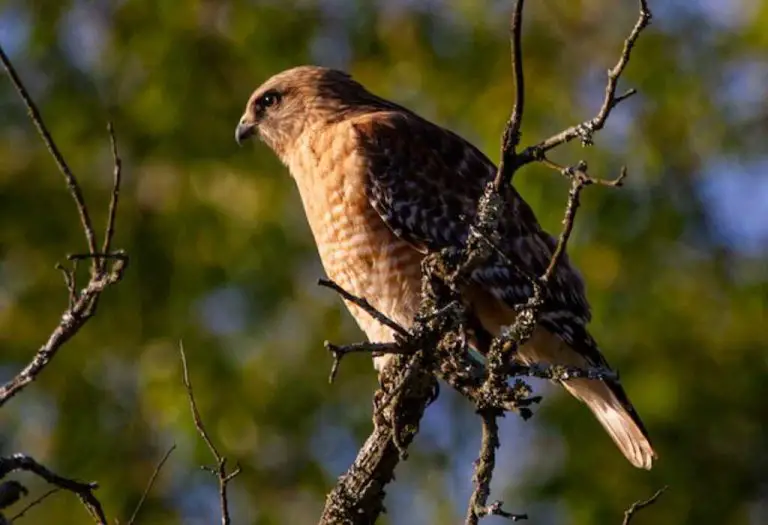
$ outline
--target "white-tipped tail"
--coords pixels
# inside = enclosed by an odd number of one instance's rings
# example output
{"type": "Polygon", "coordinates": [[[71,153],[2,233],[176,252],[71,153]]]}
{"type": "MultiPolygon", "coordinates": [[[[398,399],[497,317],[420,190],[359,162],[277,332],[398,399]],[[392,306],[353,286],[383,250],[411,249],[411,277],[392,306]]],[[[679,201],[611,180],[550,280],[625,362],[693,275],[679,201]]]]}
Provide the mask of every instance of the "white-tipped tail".
{"type": "Polygon", "coordinates": [[[624,455],[637,468],[650,469],[656,456],[643,428],[636,422],[637,417],[631,407],[626,408],[617,397],[608,385],[601,381],[595,380],[576,379],[563,382],[563,386],[575,397],[584,402],[591,410],[624,455]]]}
{"type": "MultiPolygon", "coordinates": [[[[582,401],[588,406],[622,452],[633,465],[639,468],[650,469],[656,456],[642,422],[619,383],[615,381],[608,383],[600,380],[580,379],[573,379],[560,382],[573,396],[582,401]]],[[[584,367],[594,366],[583,354],[575,351],[555,335],[537,326],[532,338],[518,350],[517,358],[528,364],[536,362],[584,367]]],[[[602,366],[608,366],[595,347],[592,351],[596,353],[603,362],[602,366]]]]}

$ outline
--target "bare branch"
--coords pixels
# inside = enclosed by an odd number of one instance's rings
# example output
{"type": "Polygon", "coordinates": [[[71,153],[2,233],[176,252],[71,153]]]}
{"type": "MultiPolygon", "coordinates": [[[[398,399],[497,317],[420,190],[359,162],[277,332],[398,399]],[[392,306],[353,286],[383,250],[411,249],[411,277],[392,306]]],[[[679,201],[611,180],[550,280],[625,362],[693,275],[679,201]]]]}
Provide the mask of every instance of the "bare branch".
{"type": "Polygon", "coordinates": [[[631,53],[638,38],[642,32],[651,23],[652,15],[645,0],[639,0],[639,15],[638,20],[625,41],[618,61],[615,66],[608,71],[604,99],[600,109],[595,117],[556,134],[533,146],[527,148],[519,156],[519,166],[541,159],[542,154],[579,137],[585,144],[591,144],[593,134],[602,129],[612,110],[621,102],[633,95],[636,91],[630,90],[621,95],[616,95],[617,84],[623,72],[631,57],[631,53]]]}
{"type": "Polygon", "coordinates": [[[572,183],[563,221],[564,226],[549,264],[545,272],[541,277],[542,282],[547,283],[554,274],[557,265],[563,257],[574,226],[576,212],[580,204],[580,193],[587,185],[600,184],[615,187],[621,186],[627,174],[626,168],[622,167],[620,175],[612,181],[607,181],[590,177],[586,172],[586,164],[582,161],[575,167],[560,167],[547,160],[548,165],[557,166],[563,175],[571,179],[572,183]]]}
{"type": "Polygon", "coordinates": [[[216,462],[215,468],[202,467],[217,477],[219,484],[219,494],[221,513],[221,521],[222,525],[229,525],[231,521],[229,512],[227,486],[230,481],[240,474],[241,470],[239,465],[232,471],[228,473],[226,467],[227,459],[220,454],[217,448],[211,439],[201,419],[194,396],[193,388],[189,376],[186,357],[181,341],[179,347],[182,365],[183,377],[183,383],[186,389],[195,426],[198,433],[202,438],[208,447],[216,462]]]}
{"type": "MultiPolygon", "coordinates": [[[[537,402],[538,398],[528,398],[518,389],[505,384],[497,384],[490,398],[483,390],[483,366],[469,357],[466,342],[456,345],[458,341],[449,335],[458,328],[458,320],[452,316],[455,303],[451,303],[417,320],[412,331],[408,332],[398,325],[405,333],[397,343],[372,343],[366,342],[340,346],[327,341],[323,345],[334,357],[329,380],[332,384],[337,374],[341,359],[351,353],[369,353],[375,356],[384,354],[413,356],[422,348],[432,348],[437,352],[433,365],[435,374],[478,405],[493,407],[508,411],[515,411],[537,402]]],[[[375,318],[388,319],[385,315],[372,306],[367,301],[348,292],[332,281],[323,281],[327,287],[332,289],[354,304],[364,305],[367,312],[375,318]]],[[[380,410],[394,399],[405,383],[399,380],[393,390],[385,394],[378,406],[380,410]]],[[[527,370],[520,368],[515,375],[520,376],[528,375],[527,370]]],[[[374,414],[375,418],[381,414],[374,414]]]]}
{"type": "Polygon", "coordinates": [[[645,500],[640,500],[635,502],[625,511],[622,525],[630,525],[630,524],[637,512],[649,506],[653,505],[668,488],[668,486],[664,486],[658,490],[649,498],[645,500]]]}
{"type": "Polygon", "coordinates": [[[618,374],[614,371],[601,368],[586,368],[563,365],[547,365],[536,363],[529,365],[515,365],[510,368],[510,375],[517,376],[534,377],[561,382],[576,379],[618,380],[618,374]]]}
{"type": "Polygon", "coordinates": [[[49,483],[55,485],[60,488],[74,493],[78,496],[97,524],[107,525],[107,520],[100,503],[93,493],[99,486],[95,483],[85,483],[60,476],[39,463],[31,457],[23,454],[15,454],[9,457],[0,457],[0,479],[15,471],[22,470],[31,472],[42,478],[49,483]]]}
{"type": "Polygon", "coordinates": [[[515,98],[510,116],[502,135],[502,153],[500,162],[494,182],[494,188],[498,193],[501,189],[504,181],[510,182],[518,166],[515,161],[516,149],[520,141],[520,131],[524,109],[524,101],[525,93],[521,39],[522,29],[522,15],[524,0],[515,0],[510,23],[510,38],[512,67],[515,87],[515,98]]]}
{"type": "Polygon", "coordinates": [[[60,487],[55,487],[46,492],[31,502],[25,507],[10,519],[10,523],[16,523],[16,521],[22,517],[33,508],[40,504],[49,497],[58,492],[62,490],[60,487]]]}
{"type": "Polygon", "coordinates": [[[390,328],[395,332],[403,336],[408,336],[409,334],[407,330],[394,321],[390,319],[370,304],[366,299],[355,296],[344,289],[332,280],[324,279],[318,279],[318,285],[334,290],[346,300],[354,304],[362,309],[380,323],[390,328]]]}
{"type": "MultiPolygon", "coordinates": [[[[0,59],[16,90],[26,106],[30,117],[47,148],[53,157],[60,171],[64,177],[68,188],[75,202],[86,237],[89,252],[94,254],[97,250],[94,231],[92,222],[86,206],[82,191],[78,182],[47,128],[37,107],[2,47],[0,45],[0,59]]],[[[96,270],[96,261],[92,270],[96,270]]]]}
{"type": "Polygon", "coordinates": [[[72,270],[57,264],[58,269],[62,271],[68,293],[68,305],[59,322],[47,340],[38,350],[29,364],[12,379],[0,387],[0,407],[26,387],[51,361],[63,344],[73,337],[94,314],[100,297],[105,289],[121,280],[128,261],[127,255],[123,251],[110,252],[121,179],[121,165],[112,126],[108,126],[114,160],[114,182],[107,229],[105,235],[103,252],[98,252],[92,222],[79,184],[48,130],[35,104],[6,54],[0,46],[0,59],[12,82],[27,108],[30,117],[64,177],[77,207],[88,244],[88,254],[69,257],[73,264],[72,270]],[[85,288],[78,292],[76,278],[77,260],[92,259],[90,279],[85,288]],[[107,269],[106,259],[113,260],[112,267],[107,269]]]}
{"type": "Polygon", "coordinates": [[[480,518],[489,515],[497,515],[515,521],[528,519],[527,514],[512,514],[503,510],[500,500],[487,506],[487,501],[490,495],[490,487],[495,467],[495,454],[500,445],[498,434],[497,418],[499,414],[496,410],[486,409],[480,413],[482,420],[482,433],[480,454],[476,462],[475,471],[473,479],[475,489],[470,499],[467,517],[465,523],[469,525],[477,525],[480,518]]]}
{"type": "Polygon", "coordinates": [[[509,136],[505,143],[505,149],[511,148],[513,151],[519,142],[520,136],[520,129],[522,122],[524,107],[524,98],[525,94],[522,51],[521,37],[522,31],[522,24],[523,0],[517,0],[514,4],[512,17],[510,23],[511,45],[512,69],[514,75],[515,91],[515,100],[510,120],[509,132],[509,136]]]}
{"type": "Polygon", "coordinates": [[[494,239],[502,216],[506,208],[504,183],[511,180],[518,168],[532,161],[541,161],[559,171],[572,181],[563,222],[563,229],[545,272],[532,281],[533,292],[526,303],[517,307],[518,315],[512,326],[492,342],[486,357],[486,368],[482,391],[484,395],[476,405],[483,420],[483,441],[474,479],[476,488],[470,500],[466,523],[477,524],[480,517],[493,513],[513,519],[521,518],[502,510],[500,501],[486,507],[498,440],[496,420],[497,412],[488,408],[497,390],[506,384],[506,376],[536,375],[558,380],[586,377],[603,379],[613,373],[607,370],[586,370],[536,365],[527,367],[511,363],[509,358],[517,348],[531,337],[544,302],[543,292],[564,256],[573,228],[580,195],[584,187],[593,184],[620,186],[627,173],[624,168],[616,181],[605,181],[590,177],[583,162],[574,167],[563,167],[549,161],[545,156],[546,151],[580,136],[585,144],[591,143],[593,133],[603,127],[613,107],[633,94],[633,91],[619,96],[615,94],[618,79],[629,61],[631,51],[641,31],[648,25],[651,15],[644,0],[640,0],[640,17],[627,39],[617,65],[609,71],[604,102],[596,117],[561,133],[517,155],[515,151],[519,138],[523,95],[520,91],[523,79],[519,41],[519,23],[523,3],[517,0],[513,8],[512,27],[513,31],[512,62],[518,91],[512,115],[504,131],[502,158],[493,184],[489,186],[478,204],[478,213],[466,246],[465,264],[475,265],[489,255],[488,249],[478,248],[483,245],[500,254],[494,239]]]}
{"type": "Polygon", "coordinates": [[[173,444],[162,457],[155,468],[143,493],[133,512],[131,517],[128,522],[128,525],[133,525],[147,497],[153,486],[156,479],[164,465],[172,453],[176,448],[176,444],[173,444]]]}
{"type": "Polygon", "coordinates": [[[109,286],[118,282],[122,277],[123,271],[128,261],[127,258],[117,260],[110,273],[96,275],[79,294],[74,305],[65,311],[58,324],[45,343],[40,347],[30,363],[12,379],[0,387],[0,407],[36,379],[37,375],[48,365],[62,346],[74,336],[93,314],[90,308],[93,301],[109,286]]]}
{"type": "Polygon", "coordinates": [[[355,343],[347,345],[336,345],[328,341],[324,341],[324,346],[333,355],[333,362],[329,378],[329,383],[333,383],[337,374],[342,358],[351,353],[368,353],[375,357],[386,354],[403,354],[409,352],[402,348],[396,343],[355,343]]]}
{"type": "Polygon", "coordinates": [[[112,240],[114,235],[115,229],[114,229],[121,185],[122,175],[122,161],[118,151],[116,138],[113,125],[110,121],[107,127],[110,139],[111,149],[113,160],[113,188],[109,207],[107,224],[102,247],[102,253],[109,254],[111,249],[112,240]]]}

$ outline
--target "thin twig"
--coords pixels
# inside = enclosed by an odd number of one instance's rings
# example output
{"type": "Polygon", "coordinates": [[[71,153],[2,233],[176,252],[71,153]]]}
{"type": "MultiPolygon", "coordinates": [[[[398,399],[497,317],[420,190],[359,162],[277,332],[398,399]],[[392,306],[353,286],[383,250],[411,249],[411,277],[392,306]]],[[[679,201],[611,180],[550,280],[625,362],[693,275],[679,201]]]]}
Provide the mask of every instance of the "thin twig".
{"type": "Polygon", "coordinates": [[[46,492],[42,495],[31,502],[25,507],[10,519],[10,523],[16,523],[16,521],[25,515],[29,511],[36,506],[40,504],[49,497],[63,489],[59,487],[55,487],[46,492]]]}
{"type": "Polygon", "coordinates": [[[227,459],[221,456],[217,448],[211,439],[201,419],[194,396],[193,388],[189,376],[185,352],[181,341],[179,347],[182,365],[183,377],[183,383],[186,389],[195,426],[199,435],[202,437],[214,458],[216,462],[216,467],[212,468],[204,467],[204,469],[214,474],[217,478],[219,482],[219,494],[221,513],[221,521],[222,525],[229,525],[231,521],[229,512],[227,486],[230,481],[240,474],[241,469],[238,465],[232,472],[228,473],[226,467],[227,459]]]}
{"type": "Polygon", "coordinates": [[[574,224],[576,212],[580,204],[580,196],[581,192],[586,186],[599,183],[599,184],[617,187],[621,186],[627,174],[626,167],[622,167],[620,175],[612,181],[607,181],[590,177],[586,173],[586,164],[581,163],[575,168],[569,168],[567,167],[560,169],[563,174],[571,179],[572,183],[569,192],[569,196],[563,221],[564,226],[559,237],[557,244],[545,273],[541,277],[541,281],[546,284],[554,274],[557,266],[566,251],[566,246],[571,236],[574,224]]]}
{"type": "MultiPolygon", "coordinates": [[[[79,184],[47,128],[37,107],[2,47],[0,45],[0,59],[16,90],[26,106],[29,115],[42,139],[55,161],[64,178],[76,205],[85,234],[89,252],[95,253],[97,249],[93,225],[79,184]]],[[[92,270],[96,270],[96,261],[92,270]]]]}
{"type": "MultiPolygon", "coordinates": [[[[116,138],[112,122],[109,122],[107,128],[110,139],[111,150],[113,159],[113,187],[109,207],[107,225],[105,230],[104,239],[102,247],[102,253],[109,254],[115,230],[115,223],[121,185],[122,173],[122,161],[118,151],[116,138]]],[[[102,261],[102,270],[104,269],[102,261]]]]}
{"type": "Polygon", "coordinates": [[[84,260],[97,259],[102,259],[113,260],[113,261],[126,263],[128,259],[127,255],[121,250],[108,253],[100,252],[96,252],[92,254],[67,254],[67,261],[76,262],[84,260]]]}
{"type": "Polygon", "coordinates": [[[92,492],[99,487],[97,483],[85,483],[63,477],[53,472],[29,456],[22,454],[15,454],[9,457],[0,457],[0,479],[15,471],[22,470],[31,472],[42,478],[49,483],[74,493],[78,496],[95,521],[101,525],[107,525],[107,521],[100,502],[92,492]]]}
{"type": "Polygon", "coordinates": [[[390,319],[374,307],[364,298],[358,297],[345,290],[334,281],[327,279],[318,279],[318,285],[335,291],[345,299],[359,307],[380,323],[390,328],[394,331],[402,336],[408,336],[409,332],[404,328],[394,321],[390,319]]]}
{"type": "Polygon", "coordinates": [[[58,263],[56,264],[55,268],[62,272],[62,274],[68,293],[68,309],[71,310],[76,304],[78,295],[76,278],[77,272],[77,262],[73,262],[73,268],[69,269],[58,263]]]}
{"type": "Polygon", "coordinates": [[[515,86],[515,99],[512,111],[509,139],[509,146],[514,150],[519,143],[521,127],[524,109],[524,101],[525,93],[522,50],[521,36],[522,32],[522,24],[523,0],[517,0],[514,4],[510,24],[512,68],[515,86]]]}
{"type": "Polygon", "coordinates": [[[324,341],[324,346],[333,355],[333,362],[329,378],[329,383],[333,383],[337,374],[342,358],[351,353],[369,353],[374,357],[386,354],[404,354],[409,352],[396,343],[371,343],[365,342],[346,345],[336,345],[328,341],[324,341]]]}
{"type": "Polygon", "coordinates": [[[496,191],[500,191],[504,182],[510,183],[517,167],[515,160],[517,147],[520,141],[520,131],[524,109],[524,101],[525,93],[521,39],[522,29],[522,16],[524,0],[515,0],[510,21],[511,64],[514,77],[515,91],[515,97],[511,113],[502,135],[502,153],[496,176],[494,180],[494,187],[496,191]]]}
{"type": "Polygon", "coordinates": [[[591,143],[592,135],[603,127],[612,110],[620,103],[634,94],[635,90],[629,90],[621,95],[615,95],[618,81],[630,59],[635,43],[642,32],[650,23],[652,15],[645,0],[639,0],[639,17],[630,34],[625,41],[618,61],[614,67],[609,70],[603,102],[596,116],[548,138],[533,146],[526,148],[519,156],[519,166],[541,159],[542,154],[579,137],[586,143],[591,143]]]}
{"type": "Polygon", "coordinates": [[[664,486],[658,490],[649,498],[645,500],[640,500],[635,502],[625,511],[622,525],[629,525],[637,512],[651,505],[653,505],[668,488],[668,486],[664,486]]]}
{"type": "Polygon", "coordinates": [[[128,523],[128,525],[133,525],[147,497],[153,486],[156,479],[164,465],[176,447],[174,443],[163,456],[156,466],[139,501],[136,506],[128,523]]]}
{"type": "Polygon", "coordinates": [[[586,184],[585,179],[574,177],[569,192],[569,196],[563,221],[563,228],[561,232],[555,249],[552,255],[548,266],[545,272],[541,277],[542,283],[547,283],[554,274],[557,266],[564,254],[573,229],[576,212],[580,204],[580,194],[586,184]]]}

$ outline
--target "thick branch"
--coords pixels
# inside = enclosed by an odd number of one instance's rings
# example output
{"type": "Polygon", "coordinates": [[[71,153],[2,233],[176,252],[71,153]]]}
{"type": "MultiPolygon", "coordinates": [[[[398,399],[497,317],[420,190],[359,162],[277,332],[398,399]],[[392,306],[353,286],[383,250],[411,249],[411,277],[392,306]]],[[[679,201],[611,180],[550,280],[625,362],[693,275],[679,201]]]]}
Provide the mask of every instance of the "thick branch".
{"type": "MultiPolygon", "coordinates": [[[[407,383],[399,389],[401,393],[397,402],[382,402],[382,417],[378,418],[374,430],[360,450],[352,466],[341,476],[332,492],[328,496],[319,524],[372,525],[382,512],[386,486],[393,478],[395,468],[401,459],[403,449],[409,446],[417,431],[424,409],[434,396],[435,380],[431,373],[422,369],[414,360],[402,365],[388,366],[388,372],[401,374],[407,383]],[[390,424],[396,420],[397,425],[390,424]]],[[[382,390],[376,393],[378,400],[385,396],[382,390]]],[[[383,382],[397,382],[395,378],[384,378],[383,382]]]]}

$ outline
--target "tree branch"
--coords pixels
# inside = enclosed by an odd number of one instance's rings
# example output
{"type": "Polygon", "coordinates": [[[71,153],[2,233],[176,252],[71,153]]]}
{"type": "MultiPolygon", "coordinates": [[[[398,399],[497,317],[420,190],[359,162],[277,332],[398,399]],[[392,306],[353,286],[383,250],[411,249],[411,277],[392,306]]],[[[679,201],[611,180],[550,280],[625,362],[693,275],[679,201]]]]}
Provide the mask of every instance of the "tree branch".
{"type": "Polygon", "coordinates": [[[521,39],[522,29],[522,15],[524,0],[515,0],[510,23],[511,64],[514,77],[515,97],[511,114],[502,135],[502,153],[500,163],[494,183],[495,192],[500,191],[505,180],[511,181],[516,169],[515,164],[516,149],[520,141],[520,131],[524,109],[524,101],[525,93],[521,39]]]}
{"type": "Polygon", "coordinates": [[[205,470],[217,477],[219,485],[219,494],[221,514],[221,521],[222,525],[229,525],[231,521],[229,512],[227,487],[229,482],[233,480],[236,476],[240,474],[241,470],[239,465],[231,472],[227,472],[227,459],[221,455],[209,435],[203,423],[199,413],[195,399],[192,385],[189,376],[186,358],[182,343],[180,343],[179,348],[182,366],[183,378],[183,383],[187,392],[190,408],[195,426],[198,433],[202,438],[214,458],[216,463],[216,467],[201,467],[205,470]]]}
{"type": "Polygon", "coordinates": [[[167,451],[160,460],[154,470],[141,497],[134,510],[128,522],[128,525],[134,525],[138,515],[148,495],[152,488],[157,477],[170,456],[177,447],[174,443],[167,451]]]}
{"type": "Polygon", "coordinates": [[[668,488],[666,485],[658,490],[649,498],[645,500],[640,500],[635,502],[625,511],[622,525],[630,525],[630,524],[637,512],[649,506],[653,505],[668,488]]]}
{"type": "Polygon", "coordinates": [[[20,511],[10,519],[10,523],[14,523],[28,512],[33,508],[41,504],[45,500],[49,497],[58,492],[62,490],[60,487],[55,487],[42,494],[40,497],[39,497],[34,500],[27,505],[20,511]]]}
{"type": "Polygon", "coordinates": [[[104,240],[102,246],[102,251],[105,255],[110,253],[112,240],[114,235],[117,210],[122,177],[122,162],[118,150],[116,136],[115,136],[113,124],[109,121],[108,126],[108,132],[110,139],[111,149],[113,160],[113,183],[104,240]]]}
{"type": "Polygon", "coordinates": [[[0,480],[12,472],[22,470],[31,472],[53,485],[76,494],[80,499],[96,523],[103,525],[107,525],[107,521],[100,502],[92,492],[99,487],[97,483],[86,483],[63,477],[53,472],[29,456],[22,454],[16,454],[9,457],[0,457],[0,480]]]}
{"type": "MultiPolygon", "coordinates": [[[[434,395],[435,382],[434,376],[411,360],[404,365],[389,366],[386,373],[401,373],[403,385],[400,390],[402,394],[397,402],[381,403],[382,408],[375,406],[374,411],[382,410],[382,414],[372,433],[366,441],[349,470],[339,478],[335,487],[327,497],[325,507],[320,520],[321,524],[342,524],[368,525],[373,524],[384,509],[383,503],[386,485],[393,479],[394,471],[402,456],[402,451],[409,446],[417,431],[424,410],[434,395]],[[396,412],[397,425],[388,424],[395,419],[394,412],[396,412]]],[[[397,382],[396,378],[385,378],[384,382],[397,382]]],[[[376,398],[380,399],[384,392],[379,390],[376,398]]]]}
{"type": "Polygon", "coordinates": [[[647,4],[647,0],[639,0],[639,16],[637,21],[626,40],[619,58],[615,66],[608,71],[604,97],[603,102],[596,116],[591,119],[569,128],[548,138],[533,146],[527,148],[519,156],[518,160],[521,166],[541,159],[543,154],[576,138],[580,138],[585,145],[592,143],[592,137],[595,132],[602,129],[612,110],[620,103],[635,94],[635,90],[631,89],[621,95],[616,95],[618,81],[631,58],[631,54],[635,44],[641,33],[650,23],[652,19],[652,14],[647,4]]]}
{"type": "Polygon", "coordinates": [[[81,327],[93,316],[92,304],[107,287],[118,282],[121,278],[128,260],[124,254],[120,253],[110,273],[97,273],[80,293],[73,305],[65,311],[56,327],[47,340],[38,350],[29,364],[12,379],[0,387],[0,407],[36,379],[55,356],[59,349],[78,332],[81,327]]]}
{"type": "Polygon", "coordinates": [[[512,514],[502,509],[502,502],[497,501],[487,506],[487,501],[490,495],[490,487],[495,467],[495,454],[500,445],[498,434],[498,425],[496,420],[499,415],[494,409],[486,409],[480,413],[482,420],[482,437],[480,454],[476,462],[475,473],[473,478],[475,489],[470,499],[466,521],[466,525],[477,525],[482,517],[493,515],[504,517],[512,521],[524,520],[528,519],[527,514],[512,514]]]}
{"type": "Polygon", "coordinates": [[[562,258],[573,229],[576,212],[580,204],[580,193],[587,185],[600,184],[615,187],[620,187],[627,174],[626,168],[622,167],[620,175],[612,181],[607,181],[590,177],[586,172],[587,166],[582,160],[576,167],[561,167],[547,160],[548,164],[559,169],[561,173],[572,181],[563,221],[563,227],[554,252],[545,273],[541,277],[541,281],[546,284],[554,273],[558,264],[562,258]]]}
{"type": "MultiPolygon", "coordinates": [[[[89,253],[97,252],[94,228],[79,184],[47,128],[37,107],[2,47],[0,45],[0,59],[17,92],[22,99],[27,109],[30,118],[65,179],[68,188],[75,202],[87,242],[89,253]]],[[[94,272],[97,267],[94,260],[94,272]]]]}
{"type": "Polygon", "coordinates": [[[110,252],[114,231],[114,226],[121,180],[121,163],[112,125],[108,127],[114,162],[114,179],[107,226],[103,243],[104,250],[98,253],[92,222],[79,184],[48,130],[35,104],[6,54],[0,45],[0,59],[13,84],[27,108],[30,117],[64,177],[77,208],[88,245],[88,254],[68,256],[73,265],[72,270],[56,265],[63,273],[68,293],[68,305],[47,341],[39,348],[30,363],[12,379],[0,387],[0,407],[34,381],[65,343],[74,336],[95,313],[99,298],[106,288],[120,281],[129,259],[123,251],[110,252]],[[83,290],[78,292],[76,280],[77,260],[91,259],[90,279],[83,290]],[[112,261],[111,268],[107,268],[107,260],[112,261]]]}
{"type": "Polygon", "coordinates": [[[333,281],[328,279],[318,279],[318,285],[335,291],[346,300],[354,304],[362,309],[377,321],[393,330],[397,334],[404,336],[408,336],[408,331],[397,323],[392,320],[375,308],[364,298],[358,297],[350,293],[333,281]]]}

